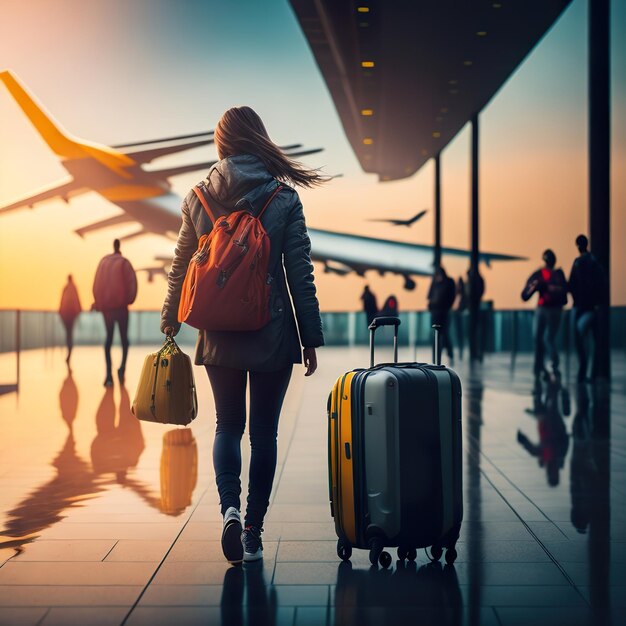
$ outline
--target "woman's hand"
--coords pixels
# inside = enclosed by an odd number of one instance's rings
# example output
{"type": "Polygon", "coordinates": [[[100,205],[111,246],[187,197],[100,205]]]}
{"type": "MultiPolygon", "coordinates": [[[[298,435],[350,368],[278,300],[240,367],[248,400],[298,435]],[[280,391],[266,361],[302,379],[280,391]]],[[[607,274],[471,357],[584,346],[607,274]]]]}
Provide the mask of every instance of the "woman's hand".
{"type": "Polygon", "coordinates": [[[311,347],[303,349],[303,356],[304,364],[306,368],[305,376],[311,376],[315,372],[317,368],[317,364],[316,349],[311,347]]]}
{"type": "Polygon", "coordinates": [[[175,328],[171,326],[166,326],[163,332],[168,336],[174,337],[177,333],[176,329],[175,328]]]}

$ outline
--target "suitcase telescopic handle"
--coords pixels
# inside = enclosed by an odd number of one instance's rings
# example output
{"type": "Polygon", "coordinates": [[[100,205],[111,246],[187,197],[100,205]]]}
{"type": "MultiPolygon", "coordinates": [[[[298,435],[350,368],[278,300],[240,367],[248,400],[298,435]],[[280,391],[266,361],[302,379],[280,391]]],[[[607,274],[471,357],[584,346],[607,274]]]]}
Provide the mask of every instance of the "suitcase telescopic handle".
{"type": "Polygon", "coordinates": [[[376,329],[382,326],[394,326],[394,363],[398,363],[398,346],[397,342],[398,332],[398,327],[402,321],[398,317],[388,316],[382,317],[375,317],[369,326],[370,334],[370,367],[374,367],[374,338],[376,329]]]}
{"type": "Polygon", "coordinates": [[[433,324],[432,327],[434,331],[433,357],[433,363],[437,366],[441,366],[441,356],[440,335],[441,325],[437,324],[433,324]]]}

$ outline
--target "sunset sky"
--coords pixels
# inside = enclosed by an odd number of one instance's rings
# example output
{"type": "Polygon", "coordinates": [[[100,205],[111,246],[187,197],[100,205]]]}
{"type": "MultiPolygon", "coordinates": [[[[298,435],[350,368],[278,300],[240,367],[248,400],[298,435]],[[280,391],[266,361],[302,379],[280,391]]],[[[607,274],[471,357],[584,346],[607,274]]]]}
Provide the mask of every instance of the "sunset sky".
{"type": "MultiPolygon", "coordinates": [[[[361,170],[347,140],[323,80],[287,1],[103,0],[3,0],[0,24],[0,69],[11,69],[65,129],[77,137],[108,145],[209,130],[226,108],[247,103],[258,111],[277,144],[297,143],[325,149],[303,161],[330,174],[344,174],[322,189],[301,191],[308,223],[313,227],[429,244],[433,241],[432,210],[410,230],[367,222],[372,217],[407,217],[424,208],[433,209],[433,168],[431,162],[405,181],[381,183],[361,170]]],[[[529,256],[530,262],[507,263],[484,269],[488,297],[500,308],[522,307],[519,295],[527,276],[538,265],[543,249],[552,247],[567,274],[575,255],[574,238],[587,230],[587,1],[576,0],[481,114],[481,245],[484,250],[529,256]]],[[[112,238],[137,229],[132,225],[100,231],[81,240],[73,230],[119,212],[118,208],[92,192],[66,203],[55,201],[0,217],[0,308],[56,309],[66,274],[73,272],[85,307],[91,304],[91,284],[98,259],[110,251],[112,238]]],[[[0,83],[0,206],[68,177],[65,171],[0,83]]],[[[624,234],[626,230],[626,79],[626,2],[614,0],[612,12],[612,291],[614,304],[626,305],[624,234]]],[[[469,128],[465,128],[442,154],[443,245],[469,246],[469,128]]],[[[428,281],[422,278],[415,293],[403,292],[401,277],[367,275],[367,279],[324,274],[321,265],[315,273],[323,310],[357,309],[362,288],[367,281],[381,300],[395,292],[403,309],[424,307],[428,281]]],[[[123,251],[137,268],[152,264],[153,255],[173,251],[174,242],[152,235],[123,243],[123,251]]],[[[160,309],[165,291],[165,280],[158,278],[150,285],[141,273],[137,308],[160,309]]],[[[213,145],[157,161],[153,167],[190,163],[216,157],[213,145]]],[[[173,178],[173,190],[182,197],[203,175],[199,173],[173,178]]],[[[454,276],[465,271],[467,263],[458,261],[446,265],[454,276]]]]}

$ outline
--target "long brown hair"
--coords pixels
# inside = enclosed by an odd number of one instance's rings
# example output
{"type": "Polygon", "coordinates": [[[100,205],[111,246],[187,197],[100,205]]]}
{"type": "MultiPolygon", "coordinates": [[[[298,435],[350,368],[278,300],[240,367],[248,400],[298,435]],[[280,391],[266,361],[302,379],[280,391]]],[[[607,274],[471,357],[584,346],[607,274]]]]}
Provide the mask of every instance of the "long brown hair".
{"type": "Polygon", "coordinates": [[[236,155],[251,154],[262,160],[271,175],[282,181],[306,187],[310,187],[322,184],[330,178],[320,174],[319,170],[306,168],[300,163],[288,157],[270,138],[263,122],[258,114],[251,108],[247,106],[229,108],[222,116],[218,122],[214,132],[214,138],[219,158],[221,159],[236,155]]]}

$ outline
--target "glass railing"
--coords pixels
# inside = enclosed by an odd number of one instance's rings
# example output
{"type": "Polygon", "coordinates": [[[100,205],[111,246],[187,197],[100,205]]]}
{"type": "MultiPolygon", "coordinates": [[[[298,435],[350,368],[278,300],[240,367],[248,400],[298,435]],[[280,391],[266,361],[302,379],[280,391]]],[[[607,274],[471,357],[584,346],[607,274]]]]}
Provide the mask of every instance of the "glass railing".
{"type": "MultiPolygon", "coordinates": [[[[0,352],[8,352],[65,345],[65,331],[58,314],[50,311],[0,310],[0,352]]],[[[480,312],[482,332],[482,343],[486,352],[531,351],[533,347],[532,330],[534,310],[494,310],[486,307],[480,312]]],[[[353,345],[367,345],[369,338],[365,314],[361,312],[327,312],[322,314],[326,345],[336,346],[353,345]]],[[[430,344],[432,337],[430,314],[426,311],[400,312],[399,344],[405,346],[421,346],[430,344]]],[[[130,313],[129,338],[132,345],[153,345],[161,342],[159,311],[134,311],[130,313]]],[[[105,331],[101,314],[94,312],[85,312],[80,315],[77,321],[74,335],[75,345],[97,345],[104,343],[105,331]]],[[[611,311],[611,339],[613,348],[626,348],[626,307],[614,307],[611,311]]],[[[452,312],[450,323],[450,334],[455,345],[459,345],[459,338],[463,338],[466,346],[468,333],[468,313],[452,312]]],[[[566,309],[559,333],[559,346],[564,350],[573,345],[572,336],[572,311],[566,309]]],[[[176,340],[183,345],[195,345],[197,331],[184,325],[176,340]]],[[[392,337],[390,329],[382,329],[380,342],[390,342],[392,337]]],[[[119,341],[116,331],[115,342],[119,341]]]]}

